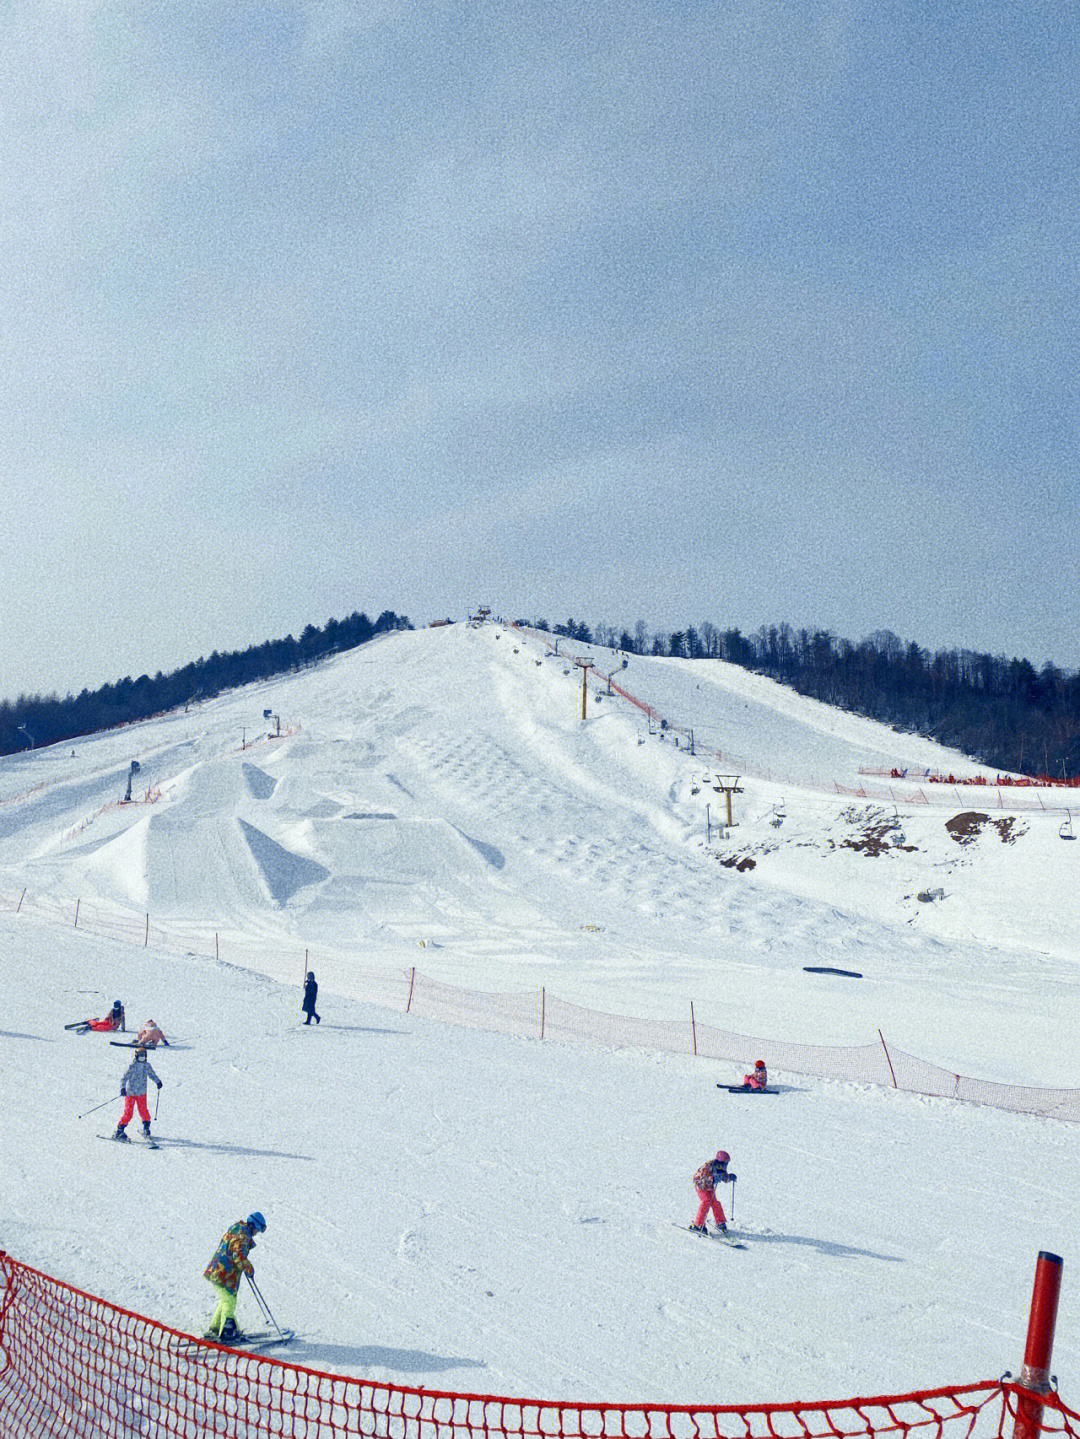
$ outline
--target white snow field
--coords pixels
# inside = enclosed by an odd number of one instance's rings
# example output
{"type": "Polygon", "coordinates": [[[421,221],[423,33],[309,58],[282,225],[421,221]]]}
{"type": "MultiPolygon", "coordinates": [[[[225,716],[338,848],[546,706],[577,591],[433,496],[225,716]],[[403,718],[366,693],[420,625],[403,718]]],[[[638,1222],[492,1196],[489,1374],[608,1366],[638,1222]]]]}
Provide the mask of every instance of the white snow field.
{"type": "Polygon", "coordinates": [[[0,1244],[18,1258],[128,1307],[197,1332],[211,1311],[202,1271],[223,1228],[256,1207],[269,1222],[255,1253],[258,1282],[276,1317],[299,1331],[287,1355],[302,1363],[411,1386],[563,1399],[730,1403],[845,1397],[993,1378],[1020,1364],[1036,1251],[1049,1248],[1066,1259],[1054,1365],[1066,1404],[1080,1397],[1080,1299],[1077,1290],[1080,1125],[783,1072],[774,1098],[717,1090],[742,1070],[692,1057],[484,1034],[371,1003],[372,973],[421,973],[467,989],[557,997],[616,1015],[697,1020],[763,1038],[823,1045],[889,1042],[957,1073],[1032,1086],[1080,1087],[1080,844],[1061,841],[1065,792],[1043,792],[1045,809],[999,810],[996,790],[935,794],[929,806],[830,795],[829,784],[858,785],[860,767],[979,772],[958,754],[823,706],[721,663],[632,659],[619,681],[746,770],[731,830],[705,844],[705,809],[723,815],[712,764],[649,732],[637,711],[590,681],[588,719],[580,720],[580,672],[513,629],[453,627],[392,635],[312,669],[133,727],[0,760],[0,1244]],[[153,1016],[178,1043],[151,1058],[162,1080],[158,1152],[110,1144],[128,1051],[62,1028],[118,998],[135,1024],[153,1016]],[[743,1252],[678,1232],[695,1208],[690,1176],[720,1145],[731,1151],[743,1252]],[[303,1027],[298,1006],[306,950],[319,979],[321,1026],[303,1027]],[[945,823],[967,809],[988,816],[954,837],[945,823]],[[135,758],[135,795],[156,799],[118,806],[135,758]],[[860,971],[862,979],[806,972],[805,964],[860,971]]]}

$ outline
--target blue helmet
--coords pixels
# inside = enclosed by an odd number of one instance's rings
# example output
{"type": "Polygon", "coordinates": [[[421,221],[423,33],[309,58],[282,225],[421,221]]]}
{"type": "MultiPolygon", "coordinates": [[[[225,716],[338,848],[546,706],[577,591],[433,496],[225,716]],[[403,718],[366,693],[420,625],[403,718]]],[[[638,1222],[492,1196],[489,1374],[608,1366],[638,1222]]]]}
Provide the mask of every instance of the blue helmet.
{"type": "Polygon", "coordinates": [[[265,1232],[267,1226],[265,1219],[261,1212],[255,1211],[247,1217],[246,1222],[249,1228],[258,1233],[265,1232]]]}

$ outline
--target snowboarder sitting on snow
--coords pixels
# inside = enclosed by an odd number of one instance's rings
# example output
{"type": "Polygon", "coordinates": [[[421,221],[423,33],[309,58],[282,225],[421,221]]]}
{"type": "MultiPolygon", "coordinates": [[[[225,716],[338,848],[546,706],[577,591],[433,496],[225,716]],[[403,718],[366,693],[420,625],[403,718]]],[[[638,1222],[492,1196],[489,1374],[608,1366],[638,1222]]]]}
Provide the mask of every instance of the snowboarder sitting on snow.
{"type": "Polygon", "coordinates": [[[159,1043],[168,1048],[168,1042],[154,1019],[150,1019],[139,1029],[136,1039],[138,1045],[149,1048],[155,1048],[159,1043]]]}
{"type": "Polygon", "coordinates": [[[124,1100],[124,1108],[114,1138],[123,1142],[130,1142],[126,1132],[126,1127],[137,1104],[145,1135],[149,1140],[151,1136],[150,1117],[146,1096],[148,1078],[152,1079],[160,1091],[162,1083],[148,1062],[146,1049],[141,1047],[136,1050],[134,1059],[122,1079],[120,1092],[124,1100]]]}
{"type": "Polygon", "coordinates": [[[305,979],[302,1006],[302,1011],[306,1013],[305,1025],[310,1025],[311,1019],[315,1019],[316,1024],[320,1024],[321,1020],[315,1009],[318,988],[313,971],[309,972],[305,979]]]}
{"type": "Polygon", "coordinates": [[[727,1171],[730,1157],[727,1151],[719,1150],[714,1158],[701,1166],[693,1176],[693,1184],[700,1200],[695,1222],[690,1227],[691,1231],[701,1235],[708,1234],[706,1220],[710,1210],[721,1233],[727,1233],[726,1217],[723,1209],[715,1194],[715,1188],[718,1183],[734,1183],[737,1176],[727,1171]]]}
{"type": "Polygon", "coordinates": [[[119,1031],[126,1031],[124,1008],[120,1000],[115,1000],[109,1014],[102,1019],[87,1019],[64,1027],[81,1034],[92,1031],[100,1032],[119,1031]]]}
{"type": "Polygon", "coordinates": [[[248,1256],[255,1243],[255,1235],[266,1231],[266,1222],[262,1214],[256,1210],[244,1220],[236,1222],[225,1232],[204,1273],[217,1295],[218,1303],[210,1322],[206,1337],[228,1343],[243,1337],[235,1324],[235,1313],[239,1286],[242,1274],[254,1277],[254,1268],[248,1256]]]}
{"type": "Polygon", "coordinates": [[[757,1059],[753,1072],[744,1075],[743,1087],[748,1089],[757,1091],[764,1090],[767,1086],[767,1070],[764,1060],[757,1059]]]}

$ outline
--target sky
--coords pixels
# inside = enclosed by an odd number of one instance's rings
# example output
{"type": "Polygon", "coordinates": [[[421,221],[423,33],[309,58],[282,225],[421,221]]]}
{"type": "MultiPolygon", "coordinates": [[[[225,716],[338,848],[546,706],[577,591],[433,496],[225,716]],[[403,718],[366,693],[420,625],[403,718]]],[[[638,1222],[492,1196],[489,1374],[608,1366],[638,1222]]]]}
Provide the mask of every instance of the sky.
{"type": "Polygon", "coordinates": [[[826,0],[554,6],[517,3],[68,3],[31,7],[0,5],[0,498],[0,697],[66,691],[159,670],[363,610],[395,609],[419,624],[486,604],[506,615],[616,623],[822,626],[854,640],[884,627],[931,648],[958,646],[1080,667],[1077,585],[1080,160],[1079,19],[1067,5],[826,0]]]}

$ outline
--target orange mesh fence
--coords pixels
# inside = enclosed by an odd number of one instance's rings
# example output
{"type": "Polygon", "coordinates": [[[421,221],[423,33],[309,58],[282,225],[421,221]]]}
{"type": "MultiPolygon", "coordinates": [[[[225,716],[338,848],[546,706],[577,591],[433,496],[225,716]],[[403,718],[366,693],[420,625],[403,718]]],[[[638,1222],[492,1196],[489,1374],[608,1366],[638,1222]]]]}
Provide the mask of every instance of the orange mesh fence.
{"type": "Polygon", "coordinates": [[[203,1439],[218,1435],[236,1439],[362,1439],[684,1439],[942,1439],[1011,1439],[1018,1403],[1039,1404],[1045,1433],[1080,1439],[1080,1418],[1055,1395],[1040,1396],[1003,1381],[893,1395],[824,1401],[749,1405],[565,1402],[400,1387],[321,1371],[253,1353],[221,1348],[62,1283],[0,1252],[0,1406],[4,1439],[203,1439]]]}
{"type": "MultiPolygon", "coordinates": [[[[770,1070],[889,1087],[909,1092],[964,1101],[1037,1116],[1080,1122],[1080,1089],[1012,1085],[960,1075],[881,1043],[856,1046],[822,1046],[775,1040],[723,1030],[695,1019],[692,1006],[686,1020],[653,1019],[613,1014],[573,1004],[545,990],[510,993],[475,991],[444,983],[412,968],[390,972],[358,966],[351,957],[338,971],[342,992],[367,1002],[458,1025],[517,1036],[565,1042],[691,1054],[719,1061],[746,1064],[751,1056],[764,1058],[770,1070]]],[[[33,916],[110,939],[216,959],[281,978],[284,971],[299,979],[302,968],[334,966],[335,960],[308,950],[283,959],[270,941],[259,942],[237,932],[214,932],[195,922],[171,921],[169,929],[152,922],[149,915],[137,916],[96,903],[29,897],[24,890],[20,895],[0,895],[0,910],[33,916]]]]}

